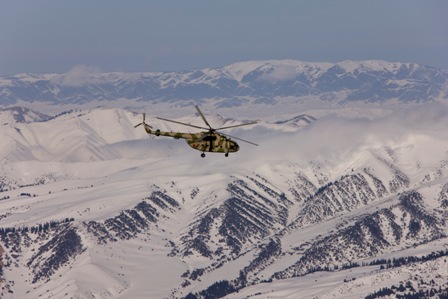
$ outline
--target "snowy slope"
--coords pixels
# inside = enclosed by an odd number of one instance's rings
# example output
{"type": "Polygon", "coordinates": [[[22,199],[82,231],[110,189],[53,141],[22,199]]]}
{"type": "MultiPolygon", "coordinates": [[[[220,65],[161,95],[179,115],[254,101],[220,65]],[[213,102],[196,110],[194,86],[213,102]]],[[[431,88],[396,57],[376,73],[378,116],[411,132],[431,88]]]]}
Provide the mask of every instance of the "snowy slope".
{"type": "MultiPolygon", "coordinates": [[[[228,134],[259,143],[259,148],[240,142],[240,151],[228,157],[210,153],[203,159],[183,141],[149,136],[140,128],[133,128],[141,119],[141,113],[115,108],[101,108],[65,113],[45,122],[9,123],[0,127],[2,139],[0,173],[0,245],[2,249],[3,290],[2,298],[93,298],[180,298],[191,294],[207,297],[211,294],[225,294],[229,287],[239,289],[239,293],[229,293],[227,298],[300,298],[319,297],[358,298],[409,280],[416,288],[425,289],[435,274],[429,269],[437,269],[436,278],[446,276],[446,257],[380,270],[380,264],[341,270],[333,269],[352,263],[367,263],[380,259],[421,256],[447,249],[446,227],[448,188],[448,108],[440,103],[413,107],[377,107],[308,109],[304,111],[260,110],[254,108],[212,111],[208,106],[203,109],[213,127],[233,125],[246,120],[259,120],[258,125],[230,130],[228,134]],[[409,273],[419,273],[416,281],[409,273]]],[[[162,103],[148,112],[147,122],[157,128],[176,131],[190,129],[157,120],[155,115],[202,126],[201,120],[191,107],[176,110],[174,118],[162,103]]],[[[445,279],[435,279],[437,288],[447,288],[445,279]]]]}

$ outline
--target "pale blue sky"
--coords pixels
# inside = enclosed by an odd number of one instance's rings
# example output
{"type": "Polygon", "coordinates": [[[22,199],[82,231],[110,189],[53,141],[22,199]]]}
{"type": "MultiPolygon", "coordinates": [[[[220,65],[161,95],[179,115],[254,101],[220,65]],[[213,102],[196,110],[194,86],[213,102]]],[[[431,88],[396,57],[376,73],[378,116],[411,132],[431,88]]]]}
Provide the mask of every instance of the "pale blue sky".
{"type": "Polygon", "coordinates": [[[336,62],[346,60],[380,59],[389,61],[412,62],[444,68],[448,68],[448,1],[444,0],[279,0],[203,0],[118,1],[114,0],[0,0],[0,76],[26,72],[66,72],[77,65],[84,65],[106,71],[175,71],[206,67],[219,67],[239,61],[273,59],[294,59],[306,61],[336,62]]]}

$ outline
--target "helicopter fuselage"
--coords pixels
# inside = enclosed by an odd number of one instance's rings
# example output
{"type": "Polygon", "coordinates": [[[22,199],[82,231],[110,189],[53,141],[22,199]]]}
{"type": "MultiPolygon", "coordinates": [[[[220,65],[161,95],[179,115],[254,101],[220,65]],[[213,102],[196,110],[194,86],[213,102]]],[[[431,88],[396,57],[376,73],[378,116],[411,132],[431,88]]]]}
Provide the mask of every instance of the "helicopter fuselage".
{"type": "Polygon", "coordinates": [[[149,134],[157,136],[161,136],[170,137],[176,139],[185,139],[188,145],[192,148],[199,151],[204,152],[211,152],[224,153],[226,154],[239,151],[239,147],[238,143],[223,135],[216,132],[183,133],[181,132],[169,132],[157,130],[152,130],[150,126],[145,125],[145,131],[149,134]]]}

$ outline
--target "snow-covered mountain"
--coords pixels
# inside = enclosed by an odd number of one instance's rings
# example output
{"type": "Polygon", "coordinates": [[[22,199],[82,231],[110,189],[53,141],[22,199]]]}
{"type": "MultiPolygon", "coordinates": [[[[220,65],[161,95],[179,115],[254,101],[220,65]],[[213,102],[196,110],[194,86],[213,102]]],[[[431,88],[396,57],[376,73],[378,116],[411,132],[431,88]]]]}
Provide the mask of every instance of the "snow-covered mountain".
{"type": "Polygon", "coordinates": [[[448,70],[408,63],[377,61],[346,61],[338,63],[316,63],[291,60],[241,62],[219,68],[208,68],[177,72],[139,73],[102,73],[94,68],[79,65],[65,74],[23,74],[0,77],[0,102],[4,105],[14,105],[26,103],[45,103],[55,105],[83,105],[87,104],[102,105],[110,101],[117,102],[127,99],[144,103],[177,102],[193,101],[197,103],[213,99],[215,107],[229,107],[240,106],[248,103],[271,105],[291,98],[305,100],[309,100],[311,96],[327,102],[382,102],[394,100],[401,102],[416,102],[448,98],[448,70]]]}
{"type": "Polygon", "coordinates": [[[28,123],[48,120],[50,117],[42,113],[34,111],[30,109],[22,107],[10,107],[8,108],[0,108],[0,123],[4,125],[8,125],[10,123],[14,124],[17,123],[28,123]]]}
{"type": "MultiPolygon", "coordinates": [[[[384,294],[448,295],[448,226],[448,107],[442,103],[373,107],[369,105],[293,111],[287,105],[276,103],[269,112],[255,105],[233,110],[203,108],[213,127],[232,125],[244,120],[259,120],[258,125],[230,130],[230,135],[257,142],[259,147],[241,143],[240,151],[227,157],[220,154],[210,154],[204,159],[183,141],[148,136],[141,127],[134,129],[134,125],[141,122],[141,113],[118,108],[97,108],[89,110],[72,110],[47,119],[24,123],[10,118],[0,126],[2,141],[0,148],[0,268],[1,298],[281,298],[374,298],[384,294]]],[[[176,131],[186,128],[159,120],[155,116],[170,117],[174,110],[163,105],[152,104],[161,116],[147,110],[147,122],[157,128],[176,131]]],[[[191,107],[185,107],[175,120],[202,126],[201,119],[191,107]]],[[[244,67],[235,64],[224,69],[240,81],[249,74],[241,71],[259,63],[246,63],[244,67]]],[[[332,67],[322,63],[320,70],[308,71],[318,77],[332,67]]],[[[356,69],[359,64],[346,63],[343,70],[356,69]]],[[[0,111],[0,118],[5,120],[10,111],[0,111]]]]}

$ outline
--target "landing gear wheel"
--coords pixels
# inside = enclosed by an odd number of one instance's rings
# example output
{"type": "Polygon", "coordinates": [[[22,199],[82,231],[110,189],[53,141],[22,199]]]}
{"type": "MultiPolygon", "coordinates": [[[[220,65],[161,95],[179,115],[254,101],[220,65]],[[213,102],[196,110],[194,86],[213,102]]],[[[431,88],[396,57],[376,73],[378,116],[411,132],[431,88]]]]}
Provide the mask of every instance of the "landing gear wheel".
{"type": "Polygon", "coordinates": [[[225,157],[228,157],[229,155],[229,153],[225,153],[225,157]]]}
{"type": "Polygon", "coordinates": [[[201,156],[203,158],[205,158],[206,154],[205,156],[205,153],[202,153],[201,156]]]}

